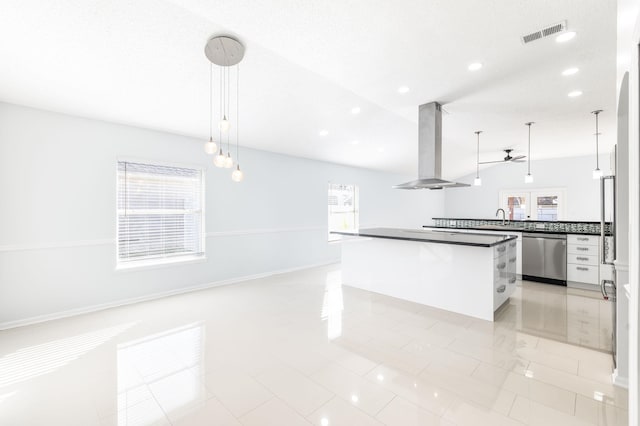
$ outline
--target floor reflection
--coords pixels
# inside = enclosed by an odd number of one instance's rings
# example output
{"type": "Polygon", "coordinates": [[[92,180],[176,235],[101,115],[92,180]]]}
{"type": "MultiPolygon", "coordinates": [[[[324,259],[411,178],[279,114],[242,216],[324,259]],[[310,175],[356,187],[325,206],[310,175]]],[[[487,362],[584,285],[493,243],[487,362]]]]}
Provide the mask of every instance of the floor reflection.
{"type": "Polygon", "coordinates": [[[342,314],[344,307],[342,284],[340,271],[334,271],[327,273],[326,278],[325,290],[321,315],[321,319],[327,322],[327,336],[329,340],[336,339],[342,335],[342,314]]]}
{"type": "Polygon", "coordinates": [[[53,372],[77,359],[135,325],[136,322],[132,322],[51,341],[41,344],[25,347],[5,356],[0,359],[0,389],[9,386],[40,376],[53,372]]]}
{"type": "Polygon", "coordinates": [[[342,285],[339,264],[324,267],[278,275],[53,322],[47,324],[0,332],[0,380],[11,385],[0,386],[0,425],[128,426],[161,425],[241,425],[252,426],[306,424],[361,424],[490,426],[501,425],[625,425],[628,405],[627,392],[611,384],[612,356],[605,352],[611,327],[610,303],[600,300],[598,293],[527,282],[519,283],[516,292],[498,313],[494,323],[342,285]],[[136,326],[128,329],[122,318],[136,318],[136,326]]]}
{"type": "Polygon", "coordinates": [[[165,413],[169,417],[194,403],[206,399],[206,391],[200,377],[204,374],[204,345],[205,325],[199,322],[119,345],[117,349],[118,415],[117,422],[119,426],[141,426],[153,424],[165,419],[165,413]]]}
{"type": "Polygon", "coordinates": [[[524,332],[597,350],[611,352],[613,324],[613,303],[605,300],[597,292],[523,281],[521,288],[520,306],[518,310],[517,323],[518,330],[524,332]]]}

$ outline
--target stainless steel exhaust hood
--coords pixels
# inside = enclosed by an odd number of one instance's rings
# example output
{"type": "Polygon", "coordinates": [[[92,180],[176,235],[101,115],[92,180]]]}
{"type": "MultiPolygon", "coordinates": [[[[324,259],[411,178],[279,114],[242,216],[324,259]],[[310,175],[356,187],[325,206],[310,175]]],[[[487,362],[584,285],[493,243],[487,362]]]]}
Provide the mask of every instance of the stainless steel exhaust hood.
{"type": "Polygon", "coordinates": [[[452,182],[441,179],[442,135],[442,116],[441,105],[436,102],[419,105],[419,125],[418,142],[419,146],[418,159],[418,179],[416,180],[393,186],[396,189],[440,189],[456,187],[467,187],[471,185],[462,183],[452,182]]]}

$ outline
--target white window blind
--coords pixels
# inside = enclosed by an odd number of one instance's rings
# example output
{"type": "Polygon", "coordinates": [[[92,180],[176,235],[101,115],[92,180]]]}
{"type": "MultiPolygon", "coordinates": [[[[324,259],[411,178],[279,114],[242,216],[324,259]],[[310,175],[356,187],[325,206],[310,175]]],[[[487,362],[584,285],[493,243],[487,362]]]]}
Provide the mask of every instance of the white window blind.
{"type": "Polygon", "coordinates": [[[136,261],[156,260],[160,262],[182,256],[204,256],[203,233],[203,193],[202,170],[132,162],[118,161],[118,169],[117,210],[118,214],[117,233],[118,263],[123,264],[136,261]]]}
{"type": "Polygon", "coordinates": [[[328,219],[329,241],[333,241],[341,239],[340,235],[331,234],[332,231],[351,232],[357,232],[359,228],[358,187],[355,185],[349,185],[328,183],[328,219]]]}

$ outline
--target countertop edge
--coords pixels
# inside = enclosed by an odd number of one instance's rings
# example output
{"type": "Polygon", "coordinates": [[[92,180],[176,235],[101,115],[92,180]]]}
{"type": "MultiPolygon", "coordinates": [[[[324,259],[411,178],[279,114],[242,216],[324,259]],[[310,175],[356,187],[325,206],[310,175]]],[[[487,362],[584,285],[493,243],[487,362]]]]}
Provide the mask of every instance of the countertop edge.
{"type": "MultiPolygon", "coordinates": [[[[579,220],[571,221],[552,221],[530,220],[523,220],[517,222],[528,223],[560,223],[569,224],[573,223],[586,224],[593,224],[598,225],[602,222],[598,221],[577,221],[579,220]]],[[[432,217],[432,220],[460,220],[465,221],[463,220],[472,221],[498,221],[501,219],[491,218],[454,218],[436,217],[432,217]]],[[[609,224],[612,222],[607,222],[605,223],[609,224]]]]}
{"type": "MultiPolygon", "coordinates": [[[[351,233],[335,231],[330,232],[336,234],[355,237],[377,238],[420,242],[440,244],[457,245],[488,248],[502,244],[512,240],[517,239],[517,236],[510,235],[506,235],[503,240],[492,243],[485,243],[487,244],[479,243],[465,242],[449,241],[435,240],[427,238],[423,238],[401,237],[397,236],[377,235],[364,233],[351,233]]],[[[495,236],[495,234],[484,234],[488,236],[495,236]]]]}
{"type": "MultiPolygon", "coordinates": [[[[471,227],[451,227],[443,226],[423,225],[422,228],[435,229],[465,230],[490,231],[498,231],[508,233],[508,232],[529,233],[552,234],[580,235],[600,236],[600,233],[582,232],[553,231],[545,230],[538,230],[516,229],[502,229],[498,228],[492,229],[487,228],[471,227]]],[[[608,232],[605,236],[612,236],[608,232]]]]}

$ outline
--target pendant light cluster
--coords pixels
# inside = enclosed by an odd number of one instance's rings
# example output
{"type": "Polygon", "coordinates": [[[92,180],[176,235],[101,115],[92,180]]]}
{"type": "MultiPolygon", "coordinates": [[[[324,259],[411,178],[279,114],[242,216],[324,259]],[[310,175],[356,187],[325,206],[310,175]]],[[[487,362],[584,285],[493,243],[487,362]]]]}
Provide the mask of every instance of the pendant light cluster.
{"type": "Polygon", "coordinates": [[[595,125],[596,133],[595,131],[596,151],[596,168],[592,174],[593,179],[599,179],[603,176],[603,172],[599,167],[599,128],[598,117],[602,110],[596,110],[591,113],[595,115],[595,125]]]}
{"type": "Polygon", "coordinates": [[[235,163],[236,167],[231,176],[233,182],[240,182],[243,178],[243,173],[240,168],[239,160],[239,63],[243,58],[245,49],[242,43],[235,39],[227,36],[217,36],[210,39],[205,46],[205,54],[210,62],[210,139],[204,144],[204,149],[207,154],[214,156],[213,163],[218,168],[233,168],[234,160],[231,155],[231,143],[230,139],[233,127],[235,128],[236,156],[235,163]],[[218,65],[220,69],[219,78],[219,84],[220,96],[219,101],[218,146],[213,139],[213,121],[214,117],[213,104],[213,65],[218,65]],[[232,80],[233,74],[235,74],[235,117],[231,114],[232,80]],[[235,121],[234,126],[231,122],[232,117],[235,121]],[[235,73],[232,72],[232,67],[235,67],[235,73]],[[226,156],[224,152],[226,140],[226,156]]]}

